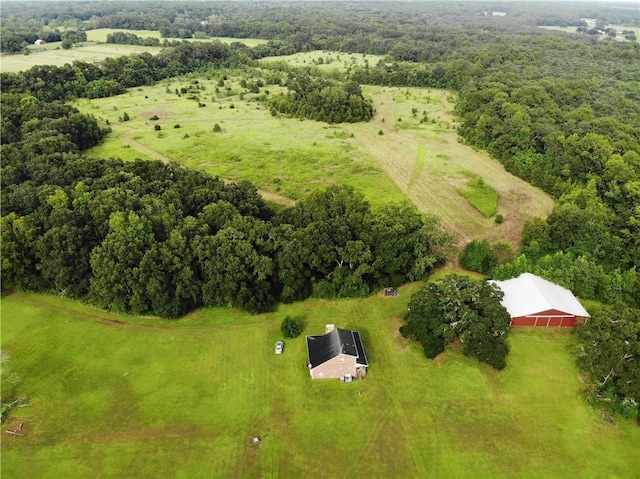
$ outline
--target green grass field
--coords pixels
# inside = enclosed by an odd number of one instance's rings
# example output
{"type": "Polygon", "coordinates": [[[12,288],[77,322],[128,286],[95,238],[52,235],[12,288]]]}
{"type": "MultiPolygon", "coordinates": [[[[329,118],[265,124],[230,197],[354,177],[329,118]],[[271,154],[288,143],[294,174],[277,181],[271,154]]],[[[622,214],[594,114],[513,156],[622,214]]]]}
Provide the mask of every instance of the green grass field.
{"type": "MultiPolygon", "coordinates": [[[[109,121],[114,131],[106,143],[88,152],[95,157],[115,156],[130,160],[137,157],[176,161],[193,168],[202,169],[214,175],[234,180],[249,179],[262,190],[296,199],[328,184],[345,183],[363,191],[372,202],[399,201],[405,197],[372,157],[357,154],[357,144],[346,131],[343,125],[330,125],[318,122],[280,117],[275,118],[248,93],[240,100],[239,79],[229,79],[219,94],[215,94],[218,78],[198,80],[205,89],[200,91],[199,98],[207,106],[199,109],[197,101],[189,100],[187,95],[178,96],[174,91],[190,84],[188,79],[177,79],[151,87],[138,89],[121,96],[97,100],[82,100],[77,104],[81,110],[109,121]],[[127,123],[118,120],[125,110],[131,118],[127,123]],[[212,130],[216,122],[223,130],[217,133],[212,130]],[[157,123],[163,128],[160,132],[153,130],[157,123]],[[148,120],[154,115],[160,118],[156,121],[148,120]],[[232,95],[226,92],[226,87],[232,88],[232,95]]],[[[269,86],[264,88],[273,91],[279,87],[269,86]]]]}
{"type": "MultiPolygon", "coordinates": [[[[87,40],[89,41],[101,43],[106,42],[107,34],[118,32],[132,33],[142,38],[155,38],[162,39],[160,31],[156,30],[136,30],[122,29],[100,28],[102,29],[87,30],[87,40]]],[[[239,42],[251,47],[268,42],[267,40],[260,39],[244,38],[240,39],[228,37],[211,37],[207,39],[187,39],[187,41],[207,41],[218,40],[224,43],[239,42]]],[[[182,39],[167,38],[169,41],[182,39]]]]}
{"type": "Polygon", "coordinates": [[[283,62],[296,67],[315,67],[326,72],[334,70],[340,72],[344,72],[356,66],[364,67],[367,63],[372,68],[379,62],[382,57],[378,55],[358,54],[330,51],[321,51],[317,51],[305,52],[282,56],[261,58],[260,62],[266,64],[283,62]]]}
{"type": "MultiPolygon", "coordinates": [[[[61,42],[55,42],[42,45],[28,45],[29,55],[20,54],[14,55],[1,55],[0,60],[0,71],[7,72],[14,72],[23,71],[37,65],[49,65],[60,66],[74,61],[97,62],[106,59],[136,53],[148,52],[152,54],[158,53],[162,47],[151,47],[128,45],[105,44],[107,34],[121,31],[135,34],[143,38],[149,37],[156,38],[161,38],[159,31],[143,30],[105,29],[87,30],[87,42],[75,45],[69,50],[61,49],[61,42]]],[[[225,43],[240,42],[252,47],[266,42],[266,40],[256,39],[238,39],[226,37],[213,37],[208,39],[188,39],[188,41],[206,41],[218,40],[225,43]]]]}
{"type": "MultiPolygon", "coordinates": [[[[90,156],[173,160],[230,180],[249,179],[264,192],[295,199],[333,183],[348,184],[361,191],[374,204],[409,199],[423,212],[436,214],[461,245],[473,238],[519,241],[523,222],[534,216],[545,216],[552,210],[553,200],[543,192],[506,172],[502,166],[486,154],[458,142],[450,93],[432,89],[364,87],[365,95],[373,99],[376,115],[369,123],[329,125],[319,122],[273,116],[246,92],[241,100],[240,77],[230,75],[224,86],[216,93],[218,78],[200,78],[198,82],[206,88],[198,94],[207,107],[199,109],[196,101],[175,94],[175,89],[187,86],[195,79],[176,79],[150,87],[136,89],[118,97],[78,101],[78,109],[110,122],[113,132],[104,144],[89,151],[90,156]],[[466,200],[459,190],[468,182],[468,172],[482,177],[499,194],[498,211],[506,220],[498,226],[466,200]],[[118,119],[126,110],[132,121],[122,123],[118,119]],[[212,132],[217,122],[223,132],[212,132]],[[156,123],[163,129],[159,132],[153,129],[156,123]],[[160,117],[158,121],[149,120],[154,115],[160,117]]],[[[266,86],[262,89],[276,92],[278,87],[266,86]]]]}
{"type": "Polygon", "coordinates": [[[176,321],[115,315],[57,297],[18,293],[2,297],[2,348],[9,356],[8,367],[21,378],[16,391],[30,398],[30,406],[15,410],[4,430],[22,422],[24,437],[2,434],[2,478],[171,477],[378,477],[631,478],[639,476],[640,429],[630,421],[619,420],[610,425],[581,400],[579,375],[569,351],[575,342],[570,331],[521,329],[512,331],[507,369],[500,373],[465,357],[455,347],[434,361],[426,360],[418,346],[401,338],[397,331],[410,294],[418,285],[401,288],[399,297],[338,301],[310,301],[280,307],[276,313],[254,316],[228,309],[203,310],[176,321]],[[311,382],[306,367],[305,337],[285,341],[284,355],[273,355],[273,343],[280,338],[279,325],[285,314],[303,320],[306,334],[320,334],[328,322],[361,331],[371,368],[366,380],[347,384],[334,380],[311,382]],[[263,442],[255,448],[250,441],[257,434],[263,442]]]}
{"type": "Polygon", "coordinates": [[[459,190],[469,203],[487,218],[489,218],[496,214],[499,196],[496,190],[494,189],[485,182],[483,178],[471,173],[469,174],[470,178],[466,185],[459,190]]]}
{"type": "Polygon", "coordinates": [[[128,45],[102,44],[95,44],[90,42],[74,45],[72,49],[65,50],[60,47],[61,42],[29,47],[30,54],[4,55],[0,56],[0,72],[14,72],[23,71],[37,65],[48,65],[61,66],[67,63],[71,64],[73,61],[98,62],[107,58],[112,58],[135,53],[149,52],[154,54],[160,51],[160,47],[148,47],[128,45]]]}

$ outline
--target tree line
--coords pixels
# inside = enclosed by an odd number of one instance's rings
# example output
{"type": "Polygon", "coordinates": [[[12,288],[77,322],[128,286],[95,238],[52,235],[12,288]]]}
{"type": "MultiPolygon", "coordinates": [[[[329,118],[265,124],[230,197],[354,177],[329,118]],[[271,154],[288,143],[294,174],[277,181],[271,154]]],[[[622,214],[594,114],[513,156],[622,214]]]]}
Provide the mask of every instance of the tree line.
{"type": "Polygon", "coordinates": [[[66,100],[81,97],[97,98],[121,93],[127,88],[148,85],[160,80],[186,74],[202,68],[212,68],[229,67],[250,64],[252,60],[246,56],[247,47],[239,44],[228,45],[218,41],[203,43],[177,43],[155,55],[144,53],[105,59],[99,63],[92,63],[77,61],[61,66],[39,65],[18,73],[2,72],[1,77],[4,93],[28,93],[43,101],[66,100]]]}
{"type": "MultiPolygon", "coordinates": [[[[192,38],[201,35],[291,41],[297,49],[317,49],[320,42],[333,41],[332,50],[341,44],[346,52],[355,44],[366,42],[373,48],[379,46],[389,52],[389,41],[401,43],[433,34],[425,31],[425,25],[462,26],[479,30],[499,30],[517,33],[533,31],[536,25],[580,25],[580,18],[596,18],[610,24],[638,26],[637,10],[606,4],[596,5],[586,2],[556,5],[551,13],[534,2],[498,6],[479,2],[457,2],[454,8],[448,4],[399,4],[392,2],[379,2],[375,10],[360,2],[339,2],[340,8],[329,9],[319,1],[294,5],[278,2],[252,2],[251,8],[231,2],[170,2],[148,1],[144,2],[120,1],[98,3],[58,2],[53,10],[48,2],[30,1],[30,9],[24,9],[22,3],[9,1],[3,5],[3,17],[1,21],[0,49],[7,52],[8,38],[27,35],[42,37],[49,32],[60,32],[70,29],[88,29],[105,28],[139,30],[159,30],[163,38],[192,38]],[[496,9],[507,12],[507,20],[489,15],[496,9]]],[[[23,48],[18,42],[16,48],[23,48]]]]}

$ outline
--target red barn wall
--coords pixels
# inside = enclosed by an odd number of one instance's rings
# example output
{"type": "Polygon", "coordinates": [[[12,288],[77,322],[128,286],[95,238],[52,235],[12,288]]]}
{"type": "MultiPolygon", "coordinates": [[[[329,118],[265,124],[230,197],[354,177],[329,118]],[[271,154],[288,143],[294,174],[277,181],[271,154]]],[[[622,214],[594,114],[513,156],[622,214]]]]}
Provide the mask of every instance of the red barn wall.
{"type": "Polygon", "coordinates": [[[557,310],[551,310],[543,311],[525,316],[513,317],[511,321],[511,326],[556,327],[577,327],[579,318],[574,315],[557,310]]]}

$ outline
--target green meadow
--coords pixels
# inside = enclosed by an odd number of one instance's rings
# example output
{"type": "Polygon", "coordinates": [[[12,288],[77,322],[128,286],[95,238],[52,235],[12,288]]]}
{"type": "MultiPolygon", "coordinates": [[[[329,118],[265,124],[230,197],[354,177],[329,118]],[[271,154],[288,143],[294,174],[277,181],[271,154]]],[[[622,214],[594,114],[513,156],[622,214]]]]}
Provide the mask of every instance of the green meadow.
{"type": "Polygon", "coordinates": [[[5,364],[16,377],[15,393],[29,397],[29,405],[15,410],[3,430],[22,424],[23,436],[3,434],[1,474],[5,478],[168,477],[361,477],[624,478],[639,477],[640,430],[633,422],[617,419],[615,423],[606,422],[581,399],[582,384],[570,353],[575,341],[570,330],[513,329],[507,368],[501,373],[463,356],[456,346],[433,361],[425,359],[420,348],[397,334],[410,295],[419,285],[407,285],[397,298],[372,297],[364,300],[312,301],[280,306],[277,312],[255,316],[229,309],[206,309],[173,321],[113,314],[57,297],[20,293],[2,297],[2,349],[10,357],[5,364]],[[337,380],[311,381],[305,366],[306,348],[304,334],[321,334],[328,322],[361,331],[371,366],[364,381],[345,384],[337,380]],[[286,314],[301,320],[306,327],[302,337],[285,341],[284,355],[273,355],[274,341],[282,339],[278,326],[286,314]],[[254,435],[262,439],[260,446],[252,445],[254,435]]]}
{"type": "MultiPolygon", "coordinates": [[[[150,37],[155,38],[161,38],[159,31],[148,30],[104,29],[87,30],[87,42],[76,44],[70,49],[66,50],[61,48],[61,42],[54,42],[43,45],[28,45],[28,55],[21,54],[7,55],[3,54],[0,58],[0,71],[7,72],[14,72],[23,71],[38,65],[50,65],[59,66],[76,61],[95,63],[108,58],[113,58],[129,54],[147,52],[153,54],[158,53],[162,47],[151,47],[131,45],[105,44],[108,33],[123,32],[132,33],[142,38],[150,37]]],[[[207,42],[218,40],[224,43],[239,42],[251,47],[267,42],[266,40],[256,39],[240,39],[225,37],[213,37],[206,39],[187,39],[187,41],[202,41],[207,42]]],[[[166,39],[170,41],[181,39],[166,39]]]]}
{"type": "Polygon", "coordinates": [[[460,189],[461,194],[467,199],[467,201],[486,217],[489,218],[496,214],[497,210],[497,205],[499,197],[497,191],[487,184],[483,178],[472,173],[468,175],[470,178],[465,186],[460,189]]]}
{"type": "MultiPolygon", "coordinates": [[[[483,238],[519,241],[523,222],[535,216],[545,217],[551,210],[554,201],[540,190],[511,175],[495,159],[458,142],[452,93],[434,89],[363,87],[364,94],[373,100],[376,115],[369,123],[329,125],[325,123],[273,115],[255,97],[280,92],[282,87],[266,84],[257,95],[239,86],[242,80],[257,81],[260,70],[249,73],[224,71],[208,77],[177,78],[149,87],[138,88],[116,97],[92,100],[79,100],[76,105],[82,111],[108,122],[113,130],[103,144],[89,151],[89,155],[97,157],[120,157],[126,160],[141,158],[174,161],[231,180],[250,180],[269,198],[284,202],[297,199],[329,184],[347,184],[361,191],[374,205],[407,199],[424,212],[439,215],[444,225],[461,245],[472,238],[483,238]],[[499,194],[497,210],[506,220],[498,226],[466,200],[459,190],[468,183],[468,172],[481,177],[499,194]],[[175,94],[183,88],[191,89],[187,94],[175,94]],[[227,77],[223,87],[218,85],[223,75],[227,77]],[[130,121],[120,121],[126,111],[130,121]],[[213,131],[217,123],[220,131],[213,131]]],[[[324,55],[338,57],[337,53],[328,52],[324,55]]]]}
{"type": "Polygon", "coordinates": [[[0,71],[5,72],[14,72],[23,71],[38,65],[48,65],[61,66],[77,61],[81,61],[93,63],[101,61],[107,58],[113,58],[136,53],[148,52],[152,54],[159,52],[160,47],[148,47],[131,45],[97,44],[90,42],[86,42],[74,45],[71,49],[65,50],[60,47],[61,41],[40,46],[28,46],[29,55],[22,54],[10,55],[3,54],[0,58],[0,71]]]}
{"type": "Polygon", "coordinates": [[[382,59],[382,55],[358,54],[342,52],[317,50],[315,51],[305,52],[288,55],[271,57],[267,57],[260,59],[260,64],[269,65],[284,63],[291,66],[302,67],[314,67],[326,72],[330,71],[345,72],[356,66],[365,67],[365,65],[373,67],[382,59]]]}
{"type": "MultiPolygon", "coordinates": [[[[154,38],[163,39],[159,30],[142,30],[124,29],[102,28],[100,29],[87,30],[87,40],[93,42],[102,43],[106,42],[107,35],[118,32],[122,32],[134,34],[141,38],[154,38]]],[[[250,47],[253,47],[260,44],[267,43],[268,40],[248,38],[240,38],[242,39],[227,37],[211,37],[204,39],[198,39],[192,38],[184,40],[191,41],[207,41],[218,40],[224,43],[240,42],[250,47]]],[[[182,41],[182,39],[172,38],[167,38],[168,41],[179,40],[177,41],[182,41]]]]}

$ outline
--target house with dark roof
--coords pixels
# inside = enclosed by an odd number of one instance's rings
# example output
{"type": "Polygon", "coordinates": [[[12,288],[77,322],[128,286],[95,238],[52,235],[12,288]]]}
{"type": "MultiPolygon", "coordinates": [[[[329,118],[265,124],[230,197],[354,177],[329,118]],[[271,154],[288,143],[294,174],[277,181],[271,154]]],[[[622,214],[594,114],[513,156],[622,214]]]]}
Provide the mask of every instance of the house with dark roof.
{"type": "Polygon", "coordinates": [[[360,335],[357,331],[353,331],[336,328],[332,325],[327,325],[326,334],[307,337],[308,361],[307,365],[312,379],[333,378],[340,378],[348,381],[352,379],[362,379],[366,374],[368,363],[360,335]]]}
{"type": "Polygon", "coordinates": [[[588,318],[589,314],[570,291],[556,284],[529,273],[524,273],[518,277],[503,281],[490,281],[501,289],[504,294],[501,304],[506,308],[511,317],[511,326],[519,326],[566,327],[576,327],[579,320],[588,318]]]}

